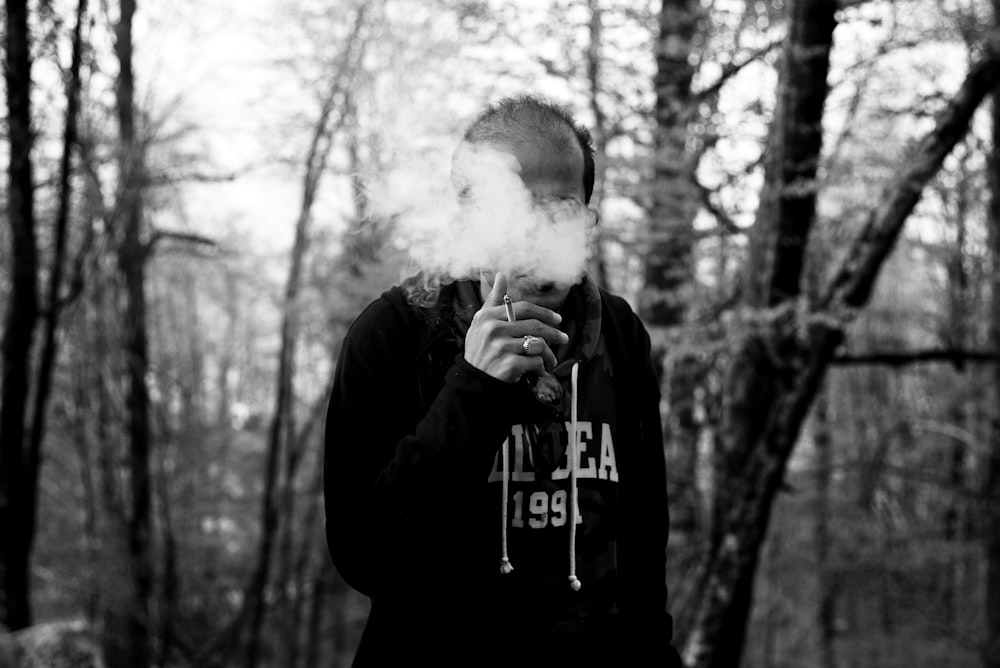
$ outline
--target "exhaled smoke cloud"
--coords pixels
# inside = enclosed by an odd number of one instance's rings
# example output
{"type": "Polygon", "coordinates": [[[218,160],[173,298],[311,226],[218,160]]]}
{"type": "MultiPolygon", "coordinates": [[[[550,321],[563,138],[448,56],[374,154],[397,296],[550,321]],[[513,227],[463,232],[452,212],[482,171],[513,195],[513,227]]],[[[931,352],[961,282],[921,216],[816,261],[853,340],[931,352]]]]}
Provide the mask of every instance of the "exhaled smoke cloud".
{"type": "Polygon", "coordinates": [[[509,275],[529,275],[539,282],[575,283],[585,272],[588,255],[588,237],[594,220],[581,201],[535,198],[520,179],[518,162],[512,155],[484,146],[465,145],[454,161],[454,185],[446,169],[426,164],[402,165],[377,179],[369,188],[370,199],[376,214],[395,219],[396,239],[409,253],[417,269],[453,279],[478,277],[479,272],[503,271],[509,275]]]}

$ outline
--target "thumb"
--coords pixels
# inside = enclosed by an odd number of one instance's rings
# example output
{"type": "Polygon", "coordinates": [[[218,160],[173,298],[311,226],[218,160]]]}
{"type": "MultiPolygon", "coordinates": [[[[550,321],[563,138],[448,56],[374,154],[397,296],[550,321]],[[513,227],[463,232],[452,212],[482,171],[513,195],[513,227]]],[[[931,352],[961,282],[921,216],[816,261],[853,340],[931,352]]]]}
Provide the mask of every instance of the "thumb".
{"type": "Polygon", "coordinates": [[[507,281],[505,275],[501,272],[496,273],[492,288],[484,303],[484,307],[493,306],[497,306],[503,303],[503,297],[507,291],[507,281]]]}

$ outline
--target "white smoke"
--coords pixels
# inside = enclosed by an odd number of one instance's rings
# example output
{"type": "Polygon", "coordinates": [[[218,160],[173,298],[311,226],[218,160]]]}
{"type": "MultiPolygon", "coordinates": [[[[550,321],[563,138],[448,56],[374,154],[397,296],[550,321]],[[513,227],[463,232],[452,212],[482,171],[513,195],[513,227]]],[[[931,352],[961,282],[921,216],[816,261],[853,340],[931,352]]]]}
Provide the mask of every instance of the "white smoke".
{"type": "Polygon", "coordinates": [[[503,271],[508,275],[531,276],[537,283],[552,282],[565,286],[577,282],[585,272],[589,255],[588,242],[594,220],[583,204],[574,200],[537,200],[521,180],[519,164],[514,156],[483,145],[466,145],[456,158],[455,173],[461,175],[460,182],[453,185],[448,166],[422,161],[399,165],[369,185],[369,199],[375,214],[395,220],[394,234],[398,244],[408,252],[416,269],[454,279],[479,277],[479,272],[503,271]],[[462,189],[463,197],[458,196],[457,189],[462,189]]]}

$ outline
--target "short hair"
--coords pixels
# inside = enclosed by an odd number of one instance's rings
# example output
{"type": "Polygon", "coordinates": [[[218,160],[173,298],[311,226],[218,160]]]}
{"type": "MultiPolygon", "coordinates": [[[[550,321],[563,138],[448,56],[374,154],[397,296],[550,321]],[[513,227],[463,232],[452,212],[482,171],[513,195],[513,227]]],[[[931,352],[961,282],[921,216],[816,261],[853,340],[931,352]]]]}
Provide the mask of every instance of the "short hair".
{"type": "Polygon", "coordinates": [[[567,151],[574,143],[569,136],[571,132],[582,153],[584,161],[583,183],[586,205],[590,200],[594,189],[595,173],[595,151],[592,138],[588,130],[578,123],[567,109],[550,100],[530,94],[522,94],[502,99],[487,106],[477,117],[464,134],[463,139],[470,143],[499,143],[512,138],[512,130],[521,130],[556,151],[567,151]]]}

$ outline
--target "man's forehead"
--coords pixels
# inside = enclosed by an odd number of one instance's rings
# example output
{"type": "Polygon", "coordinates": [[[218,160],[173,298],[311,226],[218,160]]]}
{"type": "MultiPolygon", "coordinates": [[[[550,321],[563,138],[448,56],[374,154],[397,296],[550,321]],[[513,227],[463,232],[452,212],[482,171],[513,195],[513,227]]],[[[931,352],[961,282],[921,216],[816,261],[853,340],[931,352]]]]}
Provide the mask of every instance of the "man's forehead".
{"type": "Polygon", "coordinates": [[[454,166],[459,170],[481,167],[488,163],[496,164],[498,154],[525,180],[542,178],[549,179],[565,179],[574,183],[583,183],[584,162],[582,149],[577,142],[547,141],[533,141],[517,139],[487,144],[471,143],[464,140],[456,151],[454,166]]]}

